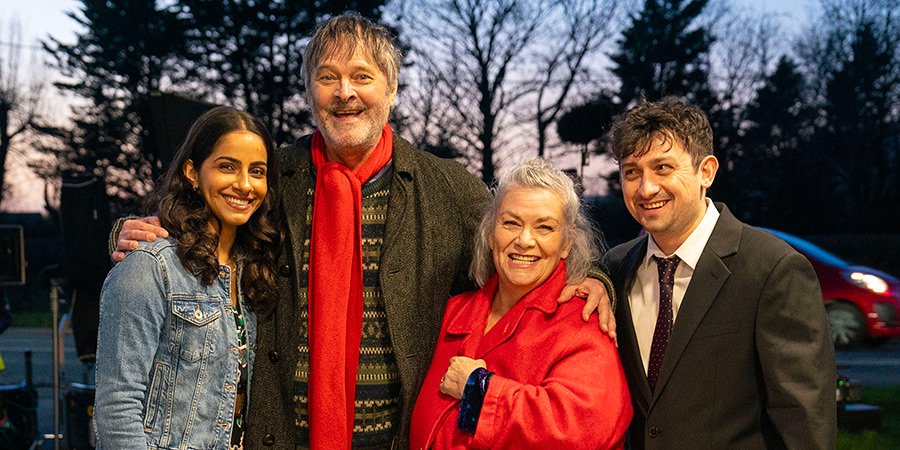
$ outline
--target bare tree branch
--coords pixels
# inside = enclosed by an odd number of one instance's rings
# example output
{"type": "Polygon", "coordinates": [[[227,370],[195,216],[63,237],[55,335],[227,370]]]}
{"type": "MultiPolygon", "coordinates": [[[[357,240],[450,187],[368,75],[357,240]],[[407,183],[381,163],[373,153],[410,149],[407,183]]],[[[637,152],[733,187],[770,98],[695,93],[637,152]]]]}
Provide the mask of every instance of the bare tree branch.
{"type": "MultiPolygon", "coordinates": [[[[41,112],[42,102],[45,92],[43,78],[36,74],[28,74],[27,81],[23,81],[23,68],[37,66],[33,62],[30,66],[21,62],[21,25],[15,21],[10,21],[7,44],[0,48],[0,188],[5,192],[6,164],[14,148],[13,144],[44,121],[41,112]]],[[[0,202],[2,202],[2,191],[0,191],[0,202]]]]}
{"type": "Polygon", "coordinates": [[[525,146],[522,139],[533,133],[522,133],[522,112],[531,111],[526,121],[537,125],[541,137],[539,146],[544,147],[546,130],[556,120],[576,85],[587,82],[586,64],[613,35],[617,28],[617,3],[613,0],[426,0],[418,2],[400,2],[398,19],[412,48],[408,59],[416,82],[424,84],[404,96],[411,100],[403,110],[413,110],[406,117],[415,117],[422,122],[415,127],[417,138],[427,147],[440,141],[460,146],[458,153],[464,155],[474,168],[480,169],[483,180],[489,184],[493,181],[496,167],[502,159],[498,153],[525,146]]]}
{"type": "Polygon", "coordinates": [[[544,52],[538,55],[535,67],[535,84],[529,89],[536,93],[535,112],[538,140],[538,156],[544,157],[546,153],[547,139],[547,130],[560,116],[563,110],[569,106],[568,100],[573,87],[580,76],[587,76],[586,63],[588,58],[597,56],[600,49],[607,45],[620,28],[623,18],[618,7],[618,2],[611,0],[563,0],[555,12],[555,18],[549,22],[559,24],[548,31],[548,39],[544,39],[544,52]]]}

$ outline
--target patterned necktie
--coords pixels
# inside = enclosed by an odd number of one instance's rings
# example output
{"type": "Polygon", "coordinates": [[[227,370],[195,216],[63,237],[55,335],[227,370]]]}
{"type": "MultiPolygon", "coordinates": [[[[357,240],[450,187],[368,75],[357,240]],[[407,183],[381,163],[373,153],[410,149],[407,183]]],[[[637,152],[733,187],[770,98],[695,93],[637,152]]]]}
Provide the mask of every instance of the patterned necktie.
{"type": "Polygon", "coordinates": [[[659,308],[658,316],[652,342],[647,375],[651,390],[655,390],[655,386],[658,379],[661,365],[665,354],[673,323],[673,308],[672,304],[675,269],[681,260],[676,256],[669,258],[655,258],[657,263],[660,289],[659,308]]]}

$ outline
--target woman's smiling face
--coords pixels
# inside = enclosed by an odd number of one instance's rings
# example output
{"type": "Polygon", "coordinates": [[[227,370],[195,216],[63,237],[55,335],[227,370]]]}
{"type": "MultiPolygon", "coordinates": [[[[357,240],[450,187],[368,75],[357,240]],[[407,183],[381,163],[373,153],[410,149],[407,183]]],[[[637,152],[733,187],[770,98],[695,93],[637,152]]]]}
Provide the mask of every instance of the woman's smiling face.
{"type": "Polygon", "coordinates": [[[204,198],[214,215],[220,221],[223,233],[234,230],[248,221],[252,215],[261,205],[267,193],[267,154],[265,145],[258,135],[245,131],[237,131],[226,134],[218,141],[212,152],[202,163],[198,170],[190,159],[185,163],[183,169],[185,175],[204,198]]]}
{"type": "Polygon", "coordinates": [[[547,280],[556,268],[560,260],[567,257],[571,244],[567,238],[565,217],[563,211],[563,199],[557,194],[544,188],[512,188],[504,194],[497,212],[497,218],[490,240],[494,264],[499,278],[499,289],[519,299],[547,280]]]}

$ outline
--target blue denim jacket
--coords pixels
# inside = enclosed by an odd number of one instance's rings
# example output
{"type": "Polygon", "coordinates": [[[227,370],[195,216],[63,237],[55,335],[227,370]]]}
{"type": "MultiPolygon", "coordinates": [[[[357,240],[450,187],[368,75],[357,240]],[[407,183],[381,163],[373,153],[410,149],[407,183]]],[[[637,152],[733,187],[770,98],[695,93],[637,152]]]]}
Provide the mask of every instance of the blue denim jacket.
{"type": "MultiPolygon", "coordinates": [[[[198,448],[209,449],[228,449],[231,435],[239,374],[237,348],[239,344],[230,298],[230,268],[223,264],[218,278],[208,287],[183,267],[177,255],[175,241],[159,239],[152,243],[141,242],[139,248],[111,270],[104,284],[101,297],[96,376],[95,420],[98,433],[98,449],[198,448]]],[[[248,367],[252,369],[256,336],[256,315],[251,311],[243,309],[248,332],[248,367]]]]}

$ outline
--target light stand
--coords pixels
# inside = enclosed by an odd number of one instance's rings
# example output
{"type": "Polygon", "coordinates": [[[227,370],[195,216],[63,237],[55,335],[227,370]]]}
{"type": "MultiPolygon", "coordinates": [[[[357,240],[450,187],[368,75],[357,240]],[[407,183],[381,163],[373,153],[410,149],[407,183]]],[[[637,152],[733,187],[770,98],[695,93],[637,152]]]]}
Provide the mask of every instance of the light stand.
{"type": "Polygon", "coordinates": [[[61,272],[58,264],[45,267],[41,272],[40,277],[41,284],[47,287],[50,291],[52,326],[52,338],[53,342],[52,346],[53,394],[53,434],[47,434],[43,435],[43,439],[53,439],[54,445],[54,450],[59,450],[60,446],[60,442],[63,436],[60,432],[60,369],[61,347],[59,324],[59,306],[61,285],[63,280],[60,276],[61,272]]]}

